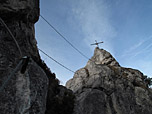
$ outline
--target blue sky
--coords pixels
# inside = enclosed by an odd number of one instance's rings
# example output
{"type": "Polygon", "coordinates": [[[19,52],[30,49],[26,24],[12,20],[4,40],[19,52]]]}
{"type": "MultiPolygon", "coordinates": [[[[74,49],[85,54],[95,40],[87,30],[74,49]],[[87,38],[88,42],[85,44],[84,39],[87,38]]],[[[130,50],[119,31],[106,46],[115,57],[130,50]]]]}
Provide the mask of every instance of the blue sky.
{"type": "MultiPolygon", "coordinates": [[[[144,73],[145,75],[152,76],[152,39],[152,0],[40,0],[40,6],[41,14],[76,47],[87,56],[90,58],[92,57],[95,46],[90,46],[91,42],[92,44],[96,40],[105,42],[100,47],[110,52],[123,67],[128,67],[132,68],[137,69],[144,73]]],[[[54,30],[50,28],[48,24],[40,17],[39,21],[36,24],[36,35],[38,47],[48,53],[52,57],[63,64],[67,67],[74,71],[75,71],[85,66],[88,60],[81,55],[67,44],[54,30]]],[[[51,71],[56,73],[57,77],[61,82],[61,84],[65,84],[66,81],[73,77],[73,73],[70,72],[60,66],[51,60],[41,53],[40,53],[42,58],[47,64],[50,67],[51,71]]]]}

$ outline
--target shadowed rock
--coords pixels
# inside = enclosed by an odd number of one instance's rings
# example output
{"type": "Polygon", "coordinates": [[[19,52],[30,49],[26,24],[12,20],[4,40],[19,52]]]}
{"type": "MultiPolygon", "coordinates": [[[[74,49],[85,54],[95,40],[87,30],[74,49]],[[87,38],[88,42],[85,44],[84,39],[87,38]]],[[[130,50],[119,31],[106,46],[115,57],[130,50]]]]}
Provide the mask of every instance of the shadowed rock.
{"type": "MultiPolygon", "coordinates": [[[[27,56],[31,59],[29,61],[25,68],[23,73],[21,72],[21,68],[19,68],[19,70],[14,73],[12,77],[8,83],[0,93],[0,114],[35,114],[44,114],[46,109],[46,102],[48,87],[48,78],[46,74],[44,69],[40,65],[42,62],[39,55],[36,42],[35,35],[34,25],[37,20],[38,20],[39,16],[39,0],[1,0],[0,3],[0,16],[11,32],[15,38],[19,46],[22,53],[22,57],[27,56]]],[[[6,79],[7,80],[9,75],[12,73],[21,59],[21,54],[20,56],[19,50],[15,42],[4,25],[5,24],[0,24],[0,80],[0,86],[1,88],[4,83],[6,79]]]]}
{"type": "Polygon", "coordinates": [[[38,21],[39,17],[39,0],[0,0],[0,16],[8,28],[11,32],[11,34],[15,37],[16,43],[14,40],[4,25],[5,24],[0,24],[0,87],[2,87],[5,81],[14,70],[18,64],[21,60],[21,58],[25,56],[29,57],[29,61],[25,61],[18,69],[13,75],[2,91],[0,91],[0,114],[58,114],[71,114],[73,110],[74,100],[74,96],[71,90],[68,90],[64,87],[59,85],[59,81],[56,78],[55,74],[51,72],[49,68],[46,65],[41,59],[39,55],[36,41],[35,36],[34,24],[38,21]],[[22,57],[20,51],[21,49],[22,57]]]}

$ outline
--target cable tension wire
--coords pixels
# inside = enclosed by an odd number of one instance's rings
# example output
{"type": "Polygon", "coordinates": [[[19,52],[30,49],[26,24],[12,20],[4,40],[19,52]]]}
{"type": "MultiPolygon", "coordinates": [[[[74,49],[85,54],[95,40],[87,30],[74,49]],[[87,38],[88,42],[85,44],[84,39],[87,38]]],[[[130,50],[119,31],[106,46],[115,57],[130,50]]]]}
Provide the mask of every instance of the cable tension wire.
{"type": "Polygon", "coordinates": [[[69,41],[68,42],[67,38],[62,35],[49,21],[46,20],[48,19],[45,19],[41,14],[40,16],[52,29],[65,40],[68,44],[80,54],[88,60],[90,59],[78,49],[69,41]]]}
{"type": "Polygon", "coordinates": [[[76,73],[74,71],[68,68],[53,58],[46,53],[40,49],[38,48],[40,52],[41,52],[48,57],[61,66],[69,71],[73,73],[76,73]]]}
{"type": "Polygon", "coordinates": [[[0,16],[0,21],[1,23],[6,29],[14,41],[19,51],[21,57],[22,57],[22,53],[19,45],[11,31],[2,19],[0,16]]]}

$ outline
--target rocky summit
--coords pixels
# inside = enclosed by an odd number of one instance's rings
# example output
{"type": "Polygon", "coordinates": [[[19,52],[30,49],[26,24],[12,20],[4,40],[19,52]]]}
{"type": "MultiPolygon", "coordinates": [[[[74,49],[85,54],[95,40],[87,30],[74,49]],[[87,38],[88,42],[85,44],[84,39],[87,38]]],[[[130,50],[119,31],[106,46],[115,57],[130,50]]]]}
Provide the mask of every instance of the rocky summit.
{"type": "Polygon", "coordinates": [[[90,59],[85,67],[77,71],[72,79],[67,82],[66,87],[59,85],[59,82],[54,73],[52,73],[45,63],[41,60],[37,46],[35,35],[34,24],[38,21],[39,17],[40,8],[39,7],[39,0],[0,0],[0,114],[152,114],[152,91],[149,87],[149,80],[139,71],[134,69],[121,67],[112,55],[108,52],[102,49],[96,48],[94,54],[94,56],[90,59]]]}
{"type": "Polygon", "coordinates": [[[152,90],[148,86],[148,82],[146,81],[146,77],[139,71],[134,69],[121,67],[119,64],[110,53],[102,49],[96,48],[94,52],[94,56],[90,59],[85,67],[77,71],[76,72],[73,78],[66,83],[66,87],[72,90],[74,93],[76,97],[75,101],[75,105],[73,114],[152,114],[152,90]]]}

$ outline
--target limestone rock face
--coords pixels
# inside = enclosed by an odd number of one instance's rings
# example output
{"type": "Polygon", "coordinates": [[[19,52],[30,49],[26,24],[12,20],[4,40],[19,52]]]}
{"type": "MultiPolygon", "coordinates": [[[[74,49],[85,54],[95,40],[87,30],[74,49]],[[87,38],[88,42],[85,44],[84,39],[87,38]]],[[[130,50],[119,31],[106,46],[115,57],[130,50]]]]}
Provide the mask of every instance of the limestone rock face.
{"type": "Polygon", "coordinates": [[[51,72],[49,68],[46,65],[41,59],[38,52],[36,39],[35,38],[35,33],[34,26],[35,22],[39,19],[39,0],[0,0],[0,17],[3,21],[0,21],[0,114],[71,114],[73,110],[74,104],[74,96],[72,91],[67,89],[64,87],[59,85],[59,81],[56,78],[55,74],[51,72]],[[25,61],[18,67],[18,65],[24,56],[29,57],[29,62],[25,61]],[[9,76],[13,73],[12,77],[6,85],[1,89],[5,83],[9,76]],[[14,37],[16,41],[15,42],[7,29],[4,24],[8,27],[14,37]],[[19,50],[21,50],[22,55],[21,55],[19,50]],[[17,68],[15,72],[14,71],[17,68]]]}
{"type": "Polygon", "coordinates": [[[88,61],[87,65],[91,64],[89,63],[93,61],[97,64],[101,64],[113,66],[121,66],[119,64],[115,59],[110,53],[103,49],[98,49],[100,48],[96,47],[94,52],[94,56],[88,61]]]}
{"type": "Polygon", "coordinates": [[[34,23],[38,20],[39,16],[39,0],[1,0],[0,3],[0,14],[1,18],[6,19],[4,20],[21,19],[23,21],[29,21],[34,23]]]}
{"type": "MultiPolygon", "coordinates": [[[[29,63],[25,73],[23,75],[20,71],[20,70],[15,73],[15,74],[9,82],[5,87],[0,93],[0,113],[3,114],[36,114],[44,114],[46,109],[46,100],[48,88],[48,79],[45,73],[41,67],[35,62],[32,59],[29,63]]],[[[2,85],[4,81],[8,78],[9,72],[10,74],[13,69],[12,67],[11,69],[9,69],[8,73],[4,73],[7,75],[0,75],[4,77],[2,78],[1,79],[1,85],[2,85]]]]}
{"type": "Polygon", "coordinates": [[[21,65],[18,69],[13,75],[12,77],[2,90],[0,92],[0,114],[44,114],[46,109],[46,103],[48,87],[48,78],[44,70],[40,65],[42,61],[41,60],[38,52],[37,47],[35,36],[34,24],[38,20],[39,14],[39,0],[1,0],[0,3],[0,16],[1,18],[7,26],[15,38],[19,46],[22,53],[22,56],[20,55],[19,50],[15,42],[2,22],[0,22],[0,89],[4,84],[5,82],[21,60],[22,57],[27,56],[31,59],[29,61],[27,64],[27,68],[24,68],[25,72],[23,73],[21,72],[21,68],[22,70],[24,64],[21,65]]]}
{"type": "Polygon", "coordinates": [[[86,66],[76,72],[73,78],[66,83],[66,87],[72,90],[74,93],[76,97],[75,103],[74,112],[73,114],[151,114],[152,112],[152,91],[148,86],[143,75],[140,71],[134,69],[128,68],[120,67],[119,63],[114,59],[110,53],[102,49],[96,48],[95,51],[94,56],[88,62],[86,66]]]}

